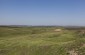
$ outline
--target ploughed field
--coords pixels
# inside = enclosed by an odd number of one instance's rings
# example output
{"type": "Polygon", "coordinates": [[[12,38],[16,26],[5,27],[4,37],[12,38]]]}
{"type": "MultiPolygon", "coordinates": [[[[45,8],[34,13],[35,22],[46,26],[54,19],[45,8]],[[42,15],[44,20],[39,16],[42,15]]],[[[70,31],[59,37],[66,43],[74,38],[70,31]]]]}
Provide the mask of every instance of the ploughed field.
{"type": "Polygon", "coordinates": [[[58,27],[58,28],[56,27],[0,27],[0,55],[85,55],[85,36],[84,32],[79,31],[81,30],[85,30],[85,29],[76,29],[78,28],[74,29],[70,29],[58,27]],[[58,31],[54,31],[56,30],[58,29],[58,30],[58,31]],[[60,29],[62,30],[59,31],[59,30],[60,29]]]}

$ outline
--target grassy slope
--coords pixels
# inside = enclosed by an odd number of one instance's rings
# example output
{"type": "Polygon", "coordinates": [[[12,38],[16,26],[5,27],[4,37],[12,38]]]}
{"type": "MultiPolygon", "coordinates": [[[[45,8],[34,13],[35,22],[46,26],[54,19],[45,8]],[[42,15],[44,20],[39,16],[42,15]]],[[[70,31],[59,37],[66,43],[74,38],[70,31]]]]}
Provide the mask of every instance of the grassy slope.
{"type": "Polygon", "coordinates": [[[82,38],[77,34],[73,31],[65,30],[61,32],[55,32],[53,31],[57,28],[53,27],[43,27],[45,28],[40,27],[36,27],[32,28],[34,27],[28,28],[16,28],[4,27],[0,27],[0,55],[70,55],[69,51],[70,51],[74,50],[77,54],[81,55],[85,55],[85,45],[84,47],[85,42],[85,38],[84,38],[85,36],[82,37],[82,38]]]}

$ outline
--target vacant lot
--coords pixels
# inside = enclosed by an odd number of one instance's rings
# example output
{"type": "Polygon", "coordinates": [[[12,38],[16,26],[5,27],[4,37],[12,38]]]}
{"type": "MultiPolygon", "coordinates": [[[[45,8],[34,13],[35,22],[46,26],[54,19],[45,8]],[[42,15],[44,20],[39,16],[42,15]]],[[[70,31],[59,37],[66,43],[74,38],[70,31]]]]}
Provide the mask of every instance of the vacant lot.
{"type": "Polygon", "coordinates": [[[85,55],[85,37],[84,33],[83,33],[79,30],[85,30],[83,29],[76,29],[78,28],[74,29],[61,28],[57,27],[59,28],[55,27],[0,27],[0,55],[85,55]],[[59,31],[55,31],[55,30],[59,29],[57,30],[62,29],[59,31]]]}

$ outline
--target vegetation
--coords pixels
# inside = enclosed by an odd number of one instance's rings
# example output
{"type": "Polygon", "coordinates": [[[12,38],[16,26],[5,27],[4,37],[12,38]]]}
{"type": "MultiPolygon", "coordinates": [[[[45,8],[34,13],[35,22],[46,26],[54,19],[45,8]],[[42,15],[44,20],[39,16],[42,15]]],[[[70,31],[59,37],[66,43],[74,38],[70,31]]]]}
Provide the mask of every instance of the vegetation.
{"type": "Polygon", "coordinates": [[[61,30],[62,28],[62,30],[58,32],[54,30],[59,29],[59,26],[58,28],[56,27],[6,27],[2,26],[4,27],[0,27],[0,55],[85,55],[85,37],[84,33],[81,33],[80,30],[85,30],[85,28],[81,29],[83,28],[80,29],[76,28],[75,29],[71,28],[73,29],[64,28],[60,27],[61,30]]]}

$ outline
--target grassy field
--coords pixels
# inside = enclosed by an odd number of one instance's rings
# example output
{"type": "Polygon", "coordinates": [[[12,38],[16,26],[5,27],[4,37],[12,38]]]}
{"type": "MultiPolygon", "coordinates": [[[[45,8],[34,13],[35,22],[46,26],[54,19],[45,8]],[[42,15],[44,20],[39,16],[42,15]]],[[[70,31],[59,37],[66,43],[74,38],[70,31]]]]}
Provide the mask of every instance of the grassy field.
{"type": "MultiPolygon", "coordinates": [[[[79,32],[80,29],[68,29],[64,28],[50,27],[0,27],[0,55],[85,55],[85,35],[79,32]],[[61,31],[59,32],[55,31],[55,29],[61,29],[61,31]]],[[[81,29],[84,30],[85,30],[85,29],[81,29]]]]}

